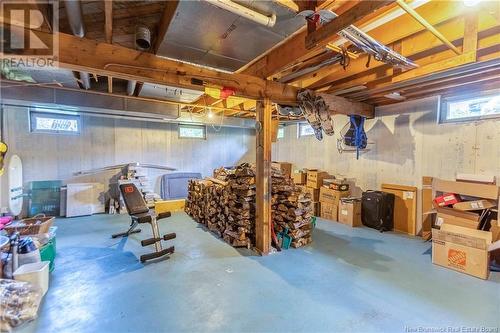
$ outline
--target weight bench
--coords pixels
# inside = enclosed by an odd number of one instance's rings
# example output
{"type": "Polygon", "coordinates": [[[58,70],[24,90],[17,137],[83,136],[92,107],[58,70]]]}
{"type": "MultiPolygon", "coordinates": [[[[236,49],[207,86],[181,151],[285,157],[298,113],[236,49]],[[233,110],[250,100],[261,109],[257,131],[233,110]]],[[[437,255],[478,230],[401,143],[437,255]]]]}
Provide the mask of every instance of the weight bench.
{"type": "Polygon", "coordinates": [[[155,245],[155,252],[147,254],[141,255],[140,260],[142,263],[148,260],[155,259],[170,254],[174,253],[174,246],[164,249],[162,247],[161,241],[165,241],[176,238],[176,234],[172,233],[166,234],[160,237],[159,227],[157,221],[171,216],[171,212],[165,212],[157,215],[155,211],[148,208],[141,193],[134,184],[130,183],[131,184],[123,184],[119,185],[120,191],[123,197],[128,213],[132,220],[130,228],[125,232],[114,234],[113,233],[112,238],[129,236],[131,234],[141,232],[141,229],[136,229],[139,223],[149,223],[152,229],[153,237],[141,241],[141,246],[155,245]]]}

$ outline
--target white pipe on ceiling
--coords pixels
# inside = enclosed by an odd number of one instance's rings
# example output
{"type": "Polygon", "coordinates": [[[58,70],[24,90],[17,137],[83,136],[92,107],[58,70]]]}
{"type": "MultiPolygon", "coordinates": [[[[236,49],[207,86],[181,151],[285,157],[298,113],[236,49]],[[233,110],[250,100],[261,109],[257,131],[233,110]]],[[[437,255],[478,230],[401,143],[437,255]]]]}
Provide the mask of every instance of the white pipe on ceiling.
{"type": "Polygon", "coordinates": [[[205,0],[209,3],[217,7],[231,12],[235,14],[255,22],[268,27],[273,27],[276,22],[276,15],[274,14],[267,16],[234,2],[230,0],[205,0]]]}

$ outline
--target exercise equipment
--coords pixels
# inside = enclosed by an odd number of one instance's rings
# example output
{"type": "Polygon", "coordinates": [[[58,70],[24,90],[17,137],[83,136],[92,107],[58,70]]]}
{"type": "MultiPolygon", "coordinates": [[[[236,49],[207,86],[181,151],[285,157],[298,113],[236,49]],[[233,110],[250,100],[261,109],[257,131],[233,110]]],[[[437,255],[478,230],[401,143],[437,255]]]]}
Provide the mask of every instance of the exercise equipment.
{"type": "Polygon", "coordinates": [[[136,229],[138,224],[149,223],[151,226],[153,237],[141,241],[142,246],[155,245],[155,252],[147,254],[141,255],[140,260],[142,262],[162,257],[166,255],[173,254],[175,250],[174,245],[163,250],[161,242],[176,238],[176,233],[171,233],[160,236],[159,228],[157,221],[171,216],[171,212],[165,212],[158,214],[155,211],[148,208],[144,199],[141,193],[134,184],[130,183],[126,184],[121,184],[119,187],[127,209],[127,211],[132,220],[130,228],[124,232],[112,235],[112,238],[123,237],[127,237],[132,234],[141,232],[141,229],[136,229]]]}

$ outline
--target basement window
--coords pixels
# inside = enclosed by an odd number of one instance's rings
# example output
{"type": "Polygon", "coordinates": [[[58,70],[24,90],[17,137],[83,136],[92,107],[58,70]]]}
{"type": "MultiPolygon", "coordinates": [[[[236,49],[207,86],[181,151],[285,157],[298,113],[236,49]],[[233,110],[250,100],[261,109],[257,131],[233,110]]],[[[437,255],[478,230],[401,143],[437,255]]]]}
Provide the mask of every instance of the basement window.
{"type": "Polygon", "coordinates": [[[450,122],[471,121],[491,118],[500,117],[500,93],[490,94],[466,98],[460,97],[445,99],[442,105],[440,116],[440,122],[443,123],[450,122]]]}
{"type": "Polygon", "coordinates": [[[280,127],[278,128],[277,139],[283,139],[285,136],[285,129],[284,127],[280,127]]]}
{"type": "Polygon", "coordinates": [[[178,137],[181,138],[191,138],[202,139],[206,139],[206,126],[202,125],[187,125],[179,124],[178,129],[178,137]]]}
{"type": "Polygon", "coordinates": [[[314,135],[314,130],[309,123],[299,123],[298,126],[298,136],[299,138],[307,136],[311,136],[314,135]]]}
{"type": "Polygon", "coordinates": [[[31,132],[36,133],[68,134],[79,135],[81,131],[81,120],[79,115],[62,114],[54,113],[39,112],[35,111],[30,111],[30,128],[31,132]]]}

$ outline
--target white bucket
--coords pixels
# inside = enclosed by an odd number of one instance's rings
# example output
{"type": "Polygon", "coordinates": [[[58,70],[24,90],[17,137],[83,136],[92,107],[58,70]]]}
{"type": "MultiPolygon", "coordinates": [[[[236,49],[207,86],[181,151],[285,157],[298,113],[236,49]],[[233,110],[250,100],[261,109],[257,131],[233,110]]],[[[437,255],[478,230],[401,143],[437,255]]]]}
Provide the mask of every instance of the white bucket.
{"type": "Polygon", "coordinates": [[[21,266],[15,271],[13,275],[15,280],[29,282],[36,286],[40,287],[44,296],[47,291],[49,284],[49,261],[42,261],[44,262],[32,263],[26,264],[21,266]]]}

